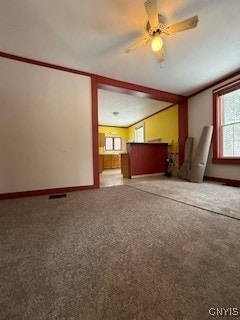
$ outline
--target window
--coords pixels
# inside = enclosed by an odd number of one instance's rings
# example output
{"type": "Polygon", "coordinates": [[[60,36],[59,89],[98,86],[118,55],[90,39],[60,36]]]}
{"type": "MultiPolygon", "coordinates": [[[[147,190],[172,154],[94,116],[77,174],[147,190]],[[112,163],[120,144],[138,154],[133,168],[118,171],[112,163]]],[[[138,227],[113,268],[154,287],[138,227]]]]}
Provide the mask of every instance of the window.
{"type": "Polygon", "coordinates": [[[135,142],[144,142],[144,126],[142,126],[144,125],[140,126],[136,128],[135,129],[135,142]]]}
{"type": "Polygon", "coordinates": [[[122,148],[121,143],[122,145],[121,140],[121,138],[119,137],[106,137],[105,140],[105,150],[108,151],[120,151],[122,148]]]}
{"type": "Polygon", "coordinates": [[[213,162],[218,163],[235,163],[240,164],[240,80],[218,89],[213,92],[214,106],[214,125],[215,129],[214,136],[214,153],[213,162]]]}

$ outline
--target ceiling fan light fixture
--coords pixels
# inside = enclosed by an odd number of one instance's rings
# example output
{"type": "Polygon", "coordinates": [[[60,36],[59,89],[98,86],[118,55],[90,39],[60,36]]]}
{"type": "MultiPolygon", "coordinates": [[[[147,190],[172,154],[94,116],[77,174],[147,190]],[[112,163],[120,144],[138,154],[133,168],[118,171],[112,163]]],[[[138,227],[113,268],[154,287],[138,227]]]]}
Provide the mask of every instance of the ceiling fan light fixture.
{"type": "Polygon", "coordinates": [[[153,39],[151,45],[152,50],[155,52],[159,51],[159,49],[160,51],[163,45],[163,42],[160,36],[161,35],[156,35],[153,39]]]}
{"type": "Polygon", "coordinates": [[[191,29],[196,27],[199,20],[197,15],[196,15],[185,20],[183,20],[169,26],[166,25],[166,21],[165,17],[158,13],[157,4],[157,0],[144,0],[144,4],[148,18],[146,26],[146,30],[149,35],[143,39],[139,40],[124,50],[126,53],[130,53],[136,49],[142,47],[151,42],[151,47],[155,54],[158,62],[161,63],[164,59],[164,52],[163,41],[160,36],[164,35],[167,36],[183,31],[191,29]]]}

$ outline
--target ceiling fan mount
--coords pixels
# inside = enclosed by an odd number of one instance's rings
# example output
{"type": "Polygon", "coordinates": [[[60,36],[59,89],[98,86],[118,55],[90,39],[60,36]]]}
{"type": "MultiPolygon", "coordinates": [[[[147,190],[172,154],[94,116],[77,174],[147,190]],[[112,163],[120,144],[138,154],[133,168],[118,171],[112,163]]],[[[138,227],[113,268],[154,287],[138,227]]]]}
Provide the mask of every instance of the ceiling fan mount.
{"type": "Polygon", "coordinates": [[[162,35],[167,36],[171,35],[175,33],[183,31],[194,28],[197,26],[199,20],[197,15],[169,26],[166,25],[166,21],[165,17],[159,14],[157,10],[156,0],[147,0],[144,4],[148,18],[148,21],[146,25],[146,29],[148,33],[148,36],[138,41],[124,50],[128,53],[147,44],[151,41],[151,46],[156,55],[158,63],[164,61],[164,53],[162,35]]]}
{"type": "Polygon", "coordinates": [[[148,21],[146,25],[146,29],[147,31],[150,36],[154,36],[157,32],[157,34],[161,34],[162,32],[166,27],[166,21],[165,17],[159,14],[158,13],[158,17],[159,23],[157,27],[152,27],[149,21],[148,21]]]}

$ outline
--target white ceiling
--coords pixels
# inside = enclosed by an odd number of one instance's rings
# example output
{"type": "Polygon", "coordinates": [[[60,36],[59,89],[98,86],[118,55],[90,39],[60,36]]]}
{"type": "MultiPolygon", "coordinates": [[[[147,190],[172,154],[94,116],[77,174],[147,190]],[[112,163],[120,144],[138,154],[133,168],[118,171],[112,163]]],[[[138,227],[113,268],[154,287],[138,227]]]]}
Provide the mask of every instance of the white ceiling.
{"type": "Polygon", "coordinates": [[[212,82],[239,69],[240,65],[240,0],[157,0],[158,9],[159,13],[165,16],[169,25],[198,14],[199,18],[198,28],[189,30],[170,36],[164,36],[165,60],[160,68],[149,45],[139,49],[129,54],[124,54],[124,48],[147,35],[146,29],[147,17],[144,6],[144,0],[40,0],[0,0],[0,51],[93,73],[120,80],[138,84],[157,89],[187,96],[212,82]]]}
{"type": "Polygon", "coordinates": [[[171,103],[145,98],[136,97],[131,95],[108,91],[99,89],[98,92],[99,118],[99,125],[110,125],[114,126],[127,127],[161,110],[162,110],[171,105],[171,103]],[[119,115],[114,115],[113,112],[119,112],[119,115]]]}

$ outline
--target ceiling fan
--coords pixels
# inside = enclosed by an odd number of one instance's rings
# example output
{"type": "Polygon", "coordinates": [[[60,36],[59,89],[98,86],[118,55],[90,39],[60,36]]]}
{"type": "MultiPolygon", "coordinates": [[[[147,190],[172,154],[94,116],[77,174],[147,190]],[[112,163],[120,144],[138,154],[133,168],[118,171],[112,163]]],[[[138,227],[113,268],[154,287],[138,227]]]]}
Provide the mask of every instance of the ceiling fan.
{"type": "Polygon", "coordinates": [[[136,49],[141,47],[147,44],[151,41],[151,46],[156,55],[158,62],[162,62],[164,59],[163,41],[160,35],[171,35],[174,33],[194,28],[197,26],[199,20],[197,15],[169,26],[166,26],[165,18],[162,15],[158,14],[156,0],[147,0],[144,4],[148,17],[148,21],[146,27],[147,33],[148,31],[149,36],[145,37],[145,38],[138,41],[124,50],[127,53],[129,53],[136,49]]]}

